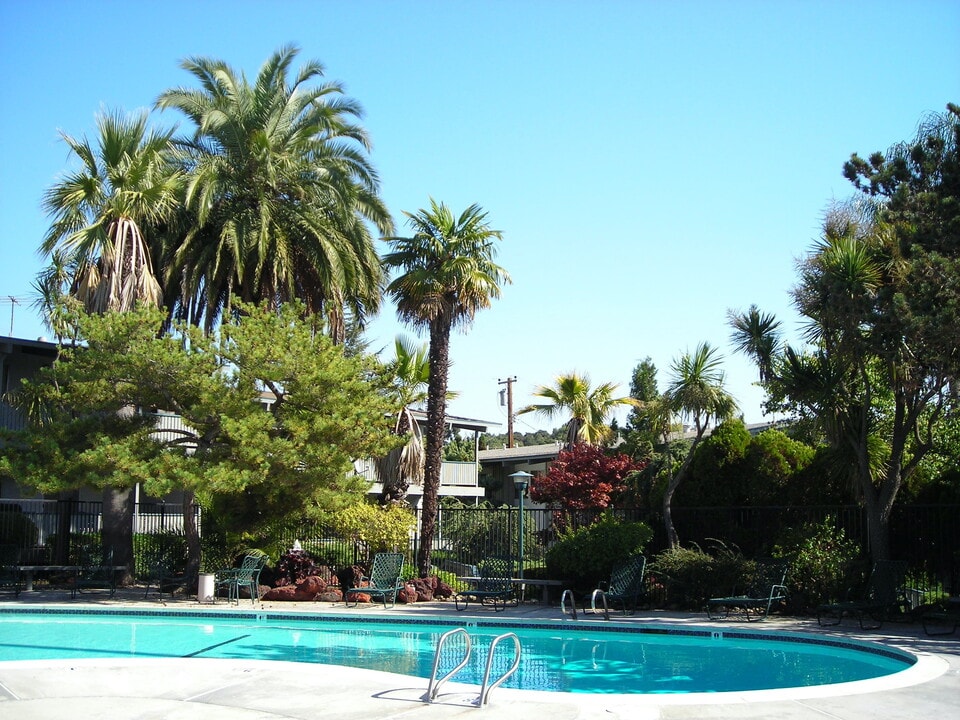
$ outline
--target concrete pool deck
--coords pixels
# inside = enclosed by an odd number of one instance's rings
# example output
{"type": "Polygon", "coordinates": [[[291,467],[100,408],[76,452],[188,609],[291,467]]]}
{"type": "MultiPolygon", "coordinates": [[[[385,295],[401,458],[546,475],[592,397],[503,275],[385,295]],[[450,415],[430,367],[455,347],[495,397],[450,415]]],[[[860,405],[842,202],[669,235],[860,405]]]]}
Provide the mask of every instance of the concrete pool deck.
{"type": "MultiPolygon", "coordinates": [[[[549,716],[549,720],[660,720],[715,719],[842,720],[873,719],[938,720],[960,715],[960,632],[942,637],[926,637],[921,624],[886,623],[881,630],[863,631],[851,620],[836,628],[819,628],[815,619],[777,618],[750,624],[733,620],[710,622],[704,614],[651,611],[614,619],[618,622],[787,631],[880,642],[915,653],[922,659],[914,668],[887,678],[822,688],[705,695],[583,695],[495,689],[483,710],[473,706],[480,688],[452,683],[444,686],[436,703],[423,702],[427,679],[335,666],[263,661],[184,659],[34,661],[0,663],[0,715],[19,720],[62,720],[64,716],[102,719],[251,720],[336,718],[340,720],[470,718],[480,713],[489,720],[502,720],[549,716]]],[[[277,602],[203,605],[194,599],[143,598],[143,588],[119,590],[115,599],[93,591],[71,601],[67,591],[22,593],[19,600],[0,595],[0,610],[9,606],[118,609],[235,610],[380,617],[411,614],[508,620],[564,621],[558,607],[527,604],[496,614],[487,609],[457,613],[452,602],[423,603],[386,610],[381,606],[346,607],[342,604],[277,602]]],[[[604,623],[601,618],[581,617],[576,624],[604,623]]]]}

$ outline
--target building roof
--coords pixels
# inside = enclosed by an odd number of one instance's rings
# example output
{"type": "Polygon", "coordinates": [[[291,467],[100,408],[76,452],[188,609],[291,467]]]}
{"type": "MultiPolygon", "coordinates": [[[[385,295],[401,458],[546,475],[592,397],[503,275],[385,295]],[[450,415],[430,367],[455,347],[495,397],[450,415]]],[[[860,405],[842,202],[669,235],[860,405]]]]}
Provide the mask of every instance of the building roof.
{"type": "Polygon", "coordinates": [[[562,448],[562,444],[557,442],[547,444],[509,448],[501,448],[485,450],[479,450],[478,459],[481,463],[488,462],[532,461],[534,460],[555,459],[562,448]]]}
{"type": "MultiPolygon", "coordinates": [[[[486,432],[489,427],[493,426],[500,427],[500,423],[492,421],[488,421],[468,418],[446,414],[446,423],[455,429],[460,429],[473,430],[479,432],[486,432]]],[[[427,414],[425,410],[413,409],[412,413],[417,420],[421,422],[425,422],[427,418],[427,414]]]]}
{"type": "Polygon", "coordinates": [[[57,352],[58,347],[56,343],[49,342],[43,339],[33,340],[29,340],[4,336],[0,336],[0,352],[7,354],[20,353],[55,357],[57,352]]]}

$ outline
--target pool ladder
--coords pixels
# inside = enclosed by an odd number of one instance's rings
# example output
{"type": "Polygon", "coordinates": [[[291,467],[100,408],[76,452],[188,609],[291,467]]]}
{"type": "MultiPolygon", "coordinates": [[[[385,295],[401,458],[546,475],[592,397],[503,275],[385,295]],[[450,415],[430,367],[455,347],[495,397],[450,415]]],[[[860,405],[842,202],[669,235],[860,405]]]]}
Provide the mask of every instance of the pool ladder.
{"type": "MultiPolygon", "coordinates": [[[[455,675],[466,666],[469,661],[472,649],[472,640],[465,628],[456,628],[443,634],[438,641],[426,697],[427,701],[432,703],[436,699],[441,685],[455,675]],[[465,649],[464,656],[454,668],[438,679],[437,677],[443,646],[452,636],[463,634],[465,641],[465,649]]],[[[475,703],[476,707],[482,707],[488,703],[490,693],[493,689],[499,686],[515,672],[519,666],[521,657],[521,644],[517,635],[511,632],[500,635],[493,639],[489,648],[480,693],[475,703]],[[513,641],[514,649],[514,659],[510,668],[492,683],[490,683],[490,675],[496,649],[499,643],[508,639],[513,641]]]]}
{"type": "MultiPolygon", "coordinates": [[[[575,600],[571,590],[567,589],[563,592],[561,599],[561,612],[564,616],[570,615],[572,620],[577,620],[578,617],[575,600]],[[567,603],[569,599],[569,606],[567,603]]],[[[602,612],[604,619],[609,621],[610,617],[606,594],[601,590],[594,590],[591,596],[590,607],[592,613],[597,614],[600,612],[597,607],[597,602],[598,598],[602,600],[602,612]]],[[[583,612],[586,613],[586,607],[583,612]]]]}

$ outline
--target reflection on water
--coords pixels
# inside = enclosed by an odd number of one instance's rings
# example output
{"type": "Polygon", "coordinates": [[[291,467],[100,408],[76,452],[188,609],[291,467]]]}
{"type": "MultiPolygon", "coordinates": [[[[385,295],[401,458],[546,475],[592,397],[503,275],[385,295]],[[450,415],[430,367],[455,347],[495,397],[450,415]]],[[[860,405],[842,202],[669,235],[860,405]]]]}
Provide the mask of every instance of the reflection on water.
{"type": "MultiPolygon", "coordinates": [[[[584,693],[677,693],[737,691],[825,684],[876,677],[905,669],[909,664],[896,658],[839,647],[801,643],[649,634],[605,632],[564,625],[562,629],[509,628],[520,636],[523,645],[521,666],[505,687],[584,693]]],[[[0,615],[0,659],[11,660],[94,657],[199,657],[274,660],[352,666],[427,678],[431,672],[437,640],[450,626],[402,625],[374,621],[346,622],[223,619],[211,625],[209,618],[66,615],[0,615]]],[[[502,630],[484,627],[470,629],[474,644],[470,662],[454,680],[480,685],[491,640],[502,630]]],[[[440,665],[440,675],[455,666],[464,655],[464,640],[455,636],[446,644],[440,665]]],[[[492,664],[492,677],[497,677],[511,666],[514,648],[501,645],[492,664]]]]}

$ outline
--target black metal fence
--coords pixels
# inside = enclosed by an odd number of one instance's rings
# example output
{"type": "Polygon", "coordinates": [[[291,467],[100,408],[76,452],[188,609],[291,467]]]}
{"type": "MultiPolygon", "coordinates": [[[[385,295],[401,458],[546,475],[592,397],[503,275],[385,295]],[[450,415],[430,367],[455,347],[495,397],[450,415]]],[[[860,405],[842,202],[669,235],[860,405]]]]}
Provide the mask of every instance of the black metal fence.
{"type": "MultiPolygon", "coordinates": [[[[47,565],[54,564],[65,565],[78,563],[82,549],[99,542],[102,529],[102,503],[97,501],[16,499],[0,499],[0,545],[15,548],[20,564],[47,565]]],[[[182,505],[169,503],[139,503],[134,506],[132,518],[135,556],[140,557],[149,553],[157,545],[157,538],[168,536],[183,536],[182,505]]],[[[198,508],[196,521],[200,523],[200,512],[198,508]]]]}
{"type": "MultiPolygon", "coordinates": [[[[545,554],[565,528],[591,522],[596,513],[560,514],[552,510],[524,509],[522,552],[518,508],[440,508],[433,546],[432,561],[439,569],[465,575],[486,556],[504,556],[519,561],[522,553],[524,572],[529,577],[545,576],[545,554]]],[[[868,525],[862,508],[848,506],[793,507],[674,508],[673,519],[683,545],[697,544],[707,550],[716,541],[738,550],[748,557],[767,556],[788,531],[828,517],[866,550],[868,546],[868,525]]],[[[71,564],[78,548],[99,539],[101,520],[100,502],[21,500],[0,500],[0,545],[16,546],[22,564],[71,564]]],[[[891,546],[896,557],[908,561],[912,569],[940,581],[950,592],[960,591],[960,505],[902,505],[896,507],[891,520],[891,546]]],[[[275,555],[297,542],[319,562],[337,568],[367,562],[372,549],[319,523],[303,522],[274,531],[271,543],[275,555]]],[[[183,535],[181,506],[167,503],[142,503],[134,510],[134,548],[138,569],[144,562],[143,557],[157,548],[158,539],[183,535]]],[[[661,516],[644,510],[617,510],[622,519],[649,523],[655,534],[646,551],[649,558],[667,548],[661,516]]],[[[209,570],[227,560],[228,548],[215,548],[204,542],[204,567],[209,570]]],[[[404,550],[413,566],[421,543],[415,531],[404,550]]],[[[202,517],[196,517],[202,533],[202,517]]]]}

